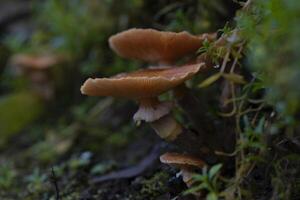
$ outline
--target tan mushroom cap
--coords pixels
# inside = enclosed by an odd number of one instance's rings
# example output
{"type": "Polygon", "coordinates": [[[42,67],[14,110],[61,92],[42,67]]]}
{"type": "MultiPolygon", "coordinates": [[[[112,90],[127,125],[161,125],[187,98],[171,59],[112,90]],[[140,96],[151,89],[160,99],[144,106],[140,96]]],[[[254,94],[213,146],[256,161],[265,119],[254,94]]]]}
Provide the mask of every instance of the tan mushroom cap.
{"type": "Polygon", "coordinates": [[[22,54],[17,54],[11,58],[11,63],[14,65],[16,65],[24,67],[31,69],[41,70],[46,69],[56,64],[62,60],[63,58],[62,56],[47,54],[40,55],[22,54]]]}
{"type": "Polygon", "coordinates": [[[199,64],[191,65],[187,65],[179,67],[150,68],[130,73],[123,73],[113,77],[109,78],[97,78],[93,79],[91,78],[87,79],[81,88],[81,93],[92,96],[104,96],[123,97],[131,99],[142,99],[154,97],[158,96],[163,93],[181,84],[185,81],[192,78],[200,69],[204,68],[204,62],[199,64]]]}
{"type": "Polygon", "coordinates": [[[194,36],[185,31],[177,33],[173,32],[165,32],[152,29],[138,29],[134,28],[122,32],[110,37],[109,42],[110,47],[120,56],[126,58],[141,60],[148,62],[155,63],[171,63],[185,56],[194,52],[202,46],[202,43],[205,39],[205,37],[200,37],[194,36]]]}
{"type": "Polygon", "coordinates": [[[161,156],[160,155],[160,160],[162,163],[182,167],[196,167],[200,168],[207,164],[205,164],[205,162],[198,158],[190,155],[181,154],[177,153],[166,153],[161,156]]]}

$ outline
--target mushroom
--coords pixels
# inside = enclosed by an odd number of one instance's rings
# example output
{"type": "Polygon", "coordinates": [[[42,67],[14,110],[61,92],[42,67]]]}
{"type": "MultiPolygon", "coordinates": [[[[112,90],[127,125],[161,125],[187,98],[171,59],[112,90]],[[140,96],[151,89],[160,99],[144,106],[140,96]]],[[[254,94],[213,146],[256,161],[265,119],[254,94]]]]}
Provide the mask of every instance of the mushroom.
{"type": "Polygon", "coordinates": [[[183,180],[189,188],[190,187],[191,187],[193,183],[192,176],[193,178],[193,170],[196,169],[204,167],[206,164],[205,162],[198,158],[190,155],[175,153],[166,153],[161,156],[160,155],[160,159],[161,163],[167,164],[173,166],[174,166],[180,169],[180,171],[178,174],[182,176],[183,180]]]}
{"type": "Polygon", "coordinates": [[[124,73],[108,78],[98,78],[94,79],[90,78],[86,80],[81,89],[82,94],[93,96],[109,96],[133,99],[139,102],[139,109],[133,117],[135,121],[140,121],[153,122],[155,131],[164,139],[173,138],[182,131],[177,123],[170,115],[168,115],[172,107],[172,103],[168,102],[161,102],[158,100],[158,96],[172,89],[190,79],[204,67],[204,63],[201,64],[189,65],[178,67],[165,67],[145,69],[129,73],[124,73]],[[157,119],[163,119],[160,121],[157,119]]]}
{"type": "Polygon", "coordinates": [[[18,55],[14,55],[9,62],[13,65],[12,66],[16,68],[16,72],[20,74],[23,74],[29,78],[31,82],[31,87],[41,96],[45,99],[50,100],[53,96],[54,88],[53,84],[51,80],[49,69],[53,66],[59,63],[65,59],[63,56],[50,54],[35,55],[27,54],[16,54],[18,55]]]}
{"type": "Polygon", "coordinates": [[[152,63],[167,64],[173,64],[177,60],[187,55],[195,52],[202,46],[202,42],[206,39],[211,40],[214,36],[211,34],[204,34],[199,36],[195,36],[190,34],[186,31],[177,33],[173,32],[168,32],[160,31],[152,29],[141,29],[133,28],[114,35],[109,38],[109,44],[112,50],[114,50],[119,56],[132,59],[140,60],[152,63]]]}

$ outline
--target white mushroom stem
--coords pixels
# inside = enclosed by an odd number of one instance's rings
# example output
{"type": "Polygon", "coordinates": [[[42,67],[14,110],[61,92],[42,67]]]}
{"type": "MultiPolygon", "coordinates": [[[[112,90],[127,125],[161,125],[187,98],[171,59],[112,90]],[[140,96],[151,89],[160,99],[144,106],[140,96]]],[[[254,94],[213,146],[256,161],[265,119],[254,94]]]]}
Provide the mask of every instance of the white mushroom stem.
{"type": "MultiPolygon", "coordinates": [[[[194,174],[195,174],[191,169],[187,168],[184,167],[183,169],[182,167],[179,173],[182,177],[183,182],[186,184],[187,188],[191,188],[195,182],[193,178],[194,174]]],[[[201,192],[199,191],[195,192],[193,192],[194,195],[198,197],[202,196],[201,195],[201,192]]]]}
{"type": "Polygon", "coordinates": [[[188,189],[189,188],[193,185],[194,182],[193,177],[193,173],[194,175],[193,171],[187,168],[183,168],[185,167],[181,168],[180,172],[179,173],[181,174],[183,182],[187,185],[188,189]]]}
{"type": "Polygon", "coordinates": [[[166,140],[168,141],[172,141],[176,139],[178,135],[182,133],[183,131],[182,126],[169,114],[151,123],[151,125],[152,127],[161,138],[166,140]]]}
{"type": "Polygon", "coordinates": [[[172,108],[173,107],[173,103],[171,102],[161,102],[156,98],[145,98],[147,99],[142,99],[138,100],[140,104],[139,109],[134,115],[133,117],[134,121],[142,121],[151,122],[155,121],[168,114],[172,108]]]}

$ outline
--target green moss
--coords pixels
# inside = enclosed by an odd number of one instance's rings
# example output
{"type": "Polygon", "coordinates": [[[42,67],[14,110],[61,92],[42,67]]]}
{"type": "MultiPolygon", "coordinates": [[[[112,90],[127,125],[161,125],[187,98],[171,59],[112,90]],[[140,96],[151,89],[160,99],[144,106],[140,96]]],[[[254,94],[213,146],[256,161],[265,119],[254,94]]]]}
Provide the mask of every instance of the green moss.
{"type": "Polygon", "coordinates": [[[143,180],[141,182],[142,187],[138,193],[133,199],[136,200],[145,200],[143,199],[153,200],[162,195],[166,193],[167,189],[167,180],[169,179],[169,175],[167,173],[163,172],[159,172],[155,174],[151,177],[151,178],[143,180]]]}

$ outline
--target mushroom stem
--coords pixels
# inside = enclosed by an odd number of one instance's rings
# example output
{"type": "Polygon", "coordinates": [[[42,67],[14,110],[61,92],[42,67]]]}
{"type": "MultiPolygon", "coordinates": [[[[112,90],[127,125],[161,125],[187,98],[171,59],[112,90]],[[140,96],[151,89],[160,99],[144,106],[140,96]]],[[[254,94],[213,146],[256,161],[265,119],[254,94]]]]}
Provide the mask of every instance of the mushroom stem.
{"type": "Polygon", "coordinates": [[[172,102],[160,102],[156,97],[154,98],[150,98],[140,99],[138,100],[140,104],[139,109],[134,115],[134,117],[133,117],[135,121],[141,121],[143,120],[147,122],[151,122],[156,120],[168,114],[170,111],[173,105],[172,102]]]}
{"type": "Polygon", "coordinates": [[[151,126],[160,137],[165,140],[168,141],[176,146],[181,150],[190,154],[195,155],[202,157],[204,157],[206,162],[211,163],[215,162],[216,158],[214,154],[210,149],[205,146],[204,138],[200,137],[199,136],[198,134],[185,128],[175,120],[171,114],[169,114],[151,123],[151,126]]]}
{"type": "Polygon", "coordinates": [[[175,140],[178,135],[182,133],[183,130],[180,124],[169,114],[151,123],[151,125],[152,127],[161,138],[167,140],[167,141],[171,141],[175,140]]]}
{"type": "MultiPolygon", "coordinates": [[[[182,167],[181,169],[180,167],[180,171],[179,173],[182,177],[183,182],[186,184],[187,188],[191,188],[195,182],[193,178],[193,177],[195,173],[196,172],[192,172],[194,171],[188,168],[182,167]]],[[[197,191],[198,192],[193,192],[193,195],[197,196],[195,197],[199,197],[201,196],[201,192],[197,191]]]]}
{"type": "Polygon", "coordinates": [[[193,185],[194,182],[193,177],[193,171],[187,168],[183,167],[182,167],[179,173],[181,174],[183,182],[187,185],[188,189],[189,188],[193,185]]]}
{"type": "Polygon", "coordinates": [[[172,153],[166,153],[162,155],[161,154],[160,159],[161,163],[167,164],[173,166],[174,166],[180,169],[180,172],[176,174],[178,175],[176,176],[182,176],[183,180],[189,188],[190,187],[191,187],[194,181],[193,179],[193,175],[194,169],[201,169],[205,165],[207,164],[197,157],[190,155],[186,154],[172,153]]]}

